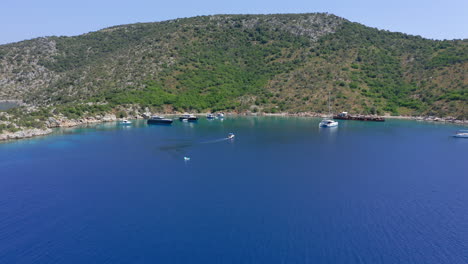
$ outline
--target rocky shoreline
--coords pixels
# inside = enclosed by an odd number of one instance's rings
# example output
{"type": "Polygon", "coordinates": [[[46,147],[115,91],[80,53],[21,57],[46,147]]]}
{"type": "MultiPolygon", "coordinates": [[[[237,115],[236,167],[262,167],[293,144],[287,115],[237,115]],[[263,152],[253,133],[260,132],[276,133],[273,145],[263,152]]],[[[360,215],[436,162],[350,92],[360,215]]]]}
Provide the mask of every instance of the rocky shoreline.
{"type": "MultiPolygon", "coordinates": [[[[106,114],[80,118],[78,119],[70,119],[62,115],[50,117],[45,121],[46,128],[30,128],[18,127],[19,131],[12,132],[4,130],[0,135],[0,141],[23,139],[28,138],[47,135],[53,132],[53,128],[67,128],[79,126],[84,125],[96,124],[108,122],[115,122],[121,119],[111,112],[106,114]]],[[[134,115],[128,115],[125,119],[147,119],[154,115],[150,112],[146,112],[144,113],[138,113],[134,115]]],[[[6,121],[0,121],[0,124],[10,124],[10,122],[6,121]]]]}
{"type": "MultiPolygon", "coordinates": [[[[115,122],[121,120],[114,114],[106,114],[90,117],[85,117],[78,119],[69,119],[63,116],[59,116],[49,117],[45,123],[46,127],[45,129],[33,128],[20,128],[21,130],[14,132],[4,131],[0,135],[0,141],[13,140],[28,138],[47,135],[53,132],[53,128],[66,128],[84,125],[95,124],[107,122],[115,122]]],[[[277,113],[260,113],[246,112],[238,113],[236,112],[226,113],[232,116],[259,116],[300,117],[326,117],[326,115],[320,113],[310,112],[291,113],[287,112],[277,113]]],[[[401,119],[421,121],[431,122],[448,123],[463,125],[468,124],[468,120],[458,120],[450,117],[446,118],[415,116],[382,116],[387,119],[401,119]]],[[[150,111],[145,113],[127,116],[126,119],[146,119],[153,115],[150,111]]],[[[175,115],[181,113],[168,113],[168,115],[175,115]]]]}
{"type": "Polygon", "coordinates": [[[34,137],[47,135],[53,132],[53,130],[49,128],[45,129],[40,129],[35,128],[31,129],[26,129],[14,132],[5,132],[1,134],[0,135],[0,141],[9,140],[21,139],[34,137]]]}

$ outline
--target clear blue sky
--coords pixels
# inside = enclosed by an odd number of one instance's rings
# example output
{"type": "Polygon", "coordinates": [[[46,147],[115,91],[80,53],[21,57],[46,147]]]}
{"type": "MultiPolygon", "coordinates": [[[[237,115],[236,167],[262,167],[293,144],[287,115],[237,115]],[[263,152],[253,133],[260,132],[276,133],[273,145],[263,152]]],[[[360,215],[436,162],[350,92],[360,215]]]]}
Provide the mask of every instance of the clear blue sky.
{"type": "Polygon", "coordinates": [[[222,14],[256,14],[291,13],[328,12],[365,25],[393,31],[402,32],[434,39],[456,39],[468,38],[468,0],[389,0],[385,1],[375,0],[233,0],[229,1],[215,0],[125,0],[82,0],[78,1],[60,0],[2,0],[0,6],[0,44],[14,42],[44,36],[66,36],[77,35],[111,26],[139,22],[150,22],[201,15],[222,14]]]}

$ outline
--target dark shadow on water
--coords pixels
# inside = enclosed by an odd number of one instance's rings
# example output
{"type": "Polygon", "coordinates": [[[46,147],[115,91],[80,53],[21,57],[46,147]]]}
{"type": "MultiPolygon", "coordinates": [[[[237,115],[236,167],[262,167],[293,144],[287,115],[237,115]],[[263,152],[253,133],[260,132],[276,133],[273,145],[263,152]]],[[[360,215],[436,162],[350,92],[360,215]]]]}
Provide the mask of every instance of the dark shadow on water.
{"type": "Polygon", "coordinates": [[[170,141],[179,141],[175,143],[163,145],[158,147],[158,150],[169,154],[174,157],[179,157],[183,155],[187,155],[189,149],[200,145],[206,144],[210,144],[222,142],[230,140],[229,138],[221,138],[219,139],[218,139],[203,141],[198,142],[189,140],[183,141],[176,139],[169,139],[165,142],[170,141]]]}

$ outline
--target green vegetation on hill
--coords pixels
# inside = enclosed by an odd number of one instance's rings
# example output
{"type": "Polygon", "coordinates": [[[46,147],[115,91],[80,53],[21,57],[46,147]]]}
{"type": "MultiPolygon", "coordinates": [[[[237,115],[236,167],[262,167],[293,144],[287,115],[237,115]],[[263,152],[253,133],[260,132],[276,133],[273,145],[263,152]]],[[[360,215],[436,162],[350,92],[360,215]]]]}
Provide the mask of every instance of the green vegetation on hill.
{"type": "Polygon", "coordinates": [[[0,46],[0,76],[5,82],[0,88],[0,99],[22,99],[29,103],[48,106],[55,111],[74,118],[109,111],[123,105],[137,105],[161,110],[192,111],[244,110],[273,112],[282,111],[299,112],[303,111],[326,112],[328,96],[330,92],[334,111],[349,111],[355,113],[453,116],[467,119],[465,107],[468,98],[468,40],[438,41],[371,28],[328,14],[290,14],[286,15],[234,15],[206,16],[160,22],[118,26],[74,37],[49,37],[0,46]]]}

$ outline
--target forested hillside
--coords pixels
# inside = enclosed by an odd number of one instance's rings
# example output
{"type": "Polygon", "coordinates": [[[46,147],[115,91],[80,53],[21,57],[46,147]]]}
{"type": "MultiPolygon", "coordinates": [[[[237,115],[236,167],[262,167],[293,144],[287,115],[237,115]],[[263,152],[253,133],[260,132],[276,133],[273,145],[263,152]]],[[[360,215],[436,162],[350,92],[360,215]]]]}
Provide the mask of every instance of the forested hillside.
{"type": "Polygon", "coordinates": [[[118,106],[129,105],[161,111],[214,111],[223,110],[275,112],[328,112],[327,100],[330,93],[333,111],[368,114],[420,115],[450,116],[467,119],[468,85],[468,40],[435,41],[409,35],[379,30],[345,20],[334,15],[318,13],[313,14],[257,15],[225,15],[196,17],[155,23],[146,23],[117,26],[73,37],[46,37],[0,46],[0,100],[19,99],[29,104],[39,106],[44,115],[52,111],[78,117],[114,109],[118,106]]]}

